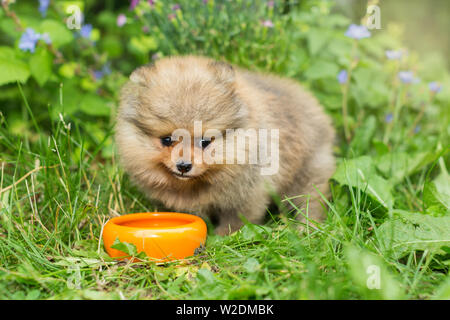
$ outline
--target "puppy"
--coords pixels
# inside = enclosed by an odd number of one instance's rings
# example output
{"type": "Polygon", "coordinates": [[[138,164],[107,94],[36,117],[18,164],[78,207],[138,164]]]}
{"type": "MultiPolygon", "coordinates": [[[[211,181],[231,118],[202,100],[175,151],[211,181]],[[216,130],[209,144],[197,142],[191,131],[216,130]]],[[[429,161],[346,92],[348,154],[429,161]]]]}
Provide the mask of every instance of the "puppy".
{"type": "Polygon", "coordinates": [[[328,196],[328,180],[334,172],[335,165],[332,150],[334,131],[330,121],[315,98],[294,81],[248,71],[204,57],[189,56],[162,58],[153,65],[140,67],[131,74],[130,80],[122,89],[116,129],[116,140],[121,163],[134,181],[151,199],[157,200],[169,209],[208,217],[217,224],[216,233],[222,235],[235,231],[242,225],[241,214],[251,223],[262,223],[268,206],[274,193],[284,198],[288,196],[291,208],[301,209],[300,218],[304,216],[317,221],[323,219],[324,211],[320,194],[328,196]],[[254,161],[255,143],[265,139],[250,140],[248,136],[244,145],[236,146],[237,131],[254,132],[261,138],[260,128],[273,134],[270,146],[271,159],[277,159],[274,172],[263,173],[262,169],[268,164],[254,161]],[[195,155],[208,153],[215,155],[227,153],[226,161],[194,161],[195,155]],[[173,133],[180,129],[192,136],[180,138],[173,133]],[[245,153],[240,162],[236,158],[240,150],[245,153]]]}

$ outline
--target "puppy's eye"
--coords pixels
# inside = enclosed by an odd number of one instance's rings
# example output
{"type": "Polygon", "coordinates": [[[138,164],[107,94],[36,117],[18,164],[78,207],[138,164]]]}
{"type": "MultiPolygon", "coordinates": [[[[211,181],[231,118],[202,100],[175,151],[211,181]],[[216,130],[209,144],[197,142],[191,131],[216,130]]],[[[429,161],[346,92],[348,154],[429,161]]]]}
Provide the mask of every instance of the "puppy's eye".
{"type": "Polygon", "coordinates": [[[212,142],[211,139],[203,138],[205,139],[201,139],[199,142],[199,146],[204,149],[205,148],[212,142]]]}
{"type": "Polygon", "coordinates": [[[169,136],[167,137],[163,137],[161,138],[161,142],[163,146],[167,146],[167,147],[171,146],[173,142],[171,137],[169,136]]]}

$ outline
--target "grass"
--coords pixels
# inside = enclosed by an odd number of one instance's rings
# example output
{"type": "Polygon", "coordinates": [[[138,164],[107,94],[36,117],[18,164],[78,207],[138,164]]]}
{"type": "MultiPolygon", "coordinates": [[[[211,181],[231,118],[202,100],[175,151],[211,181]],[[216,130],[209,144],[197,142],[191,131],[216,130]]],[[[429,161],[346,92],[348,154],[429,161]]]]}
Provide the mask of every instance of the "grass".
{"type": "MultiPolygon", "coordinates": [[[[247,224],[238,232],[228,237],[215,236],[211,224],[205,252],[186,260],[158,265],[150,262],[132,263],[112,261],[106,254],[99,238],[102,226],[108,218],[130,212],[150,211],[156,209],[130,182],[117,163],[113,151],[111,159],[105,160],[102,154],[112,133],[110,125],[101,139],[95,139],[83,126],[83,121],[78,119],[51,121],[37,120],[24,97],[24,119],[31,126],[23,135],[14,135],[9,121],[2,115],[0,130],[1,173],[0,186],[0,299],[281,299],[408,299],[447,298],[450,284],[448,276],[448,255],[427,250],[413,250],[399,258],[383,247],[385,234],[380,231],[380,224],[393,218],[389,215],[380,213],[379,206],[374,205],[363,188],[344,188],[334,183],[326,222],[300,235],[294,217],[298,212],[288,214],[268,212],[268,222],[263,226],[247,224]],[[376,265],[381,271],[381,289],[370,290],[367,286],[369,265],[376,265]]],[[[421,190],[430,167],[426,166],[411,177],[407,177],[396,187],[402,195],[396,202],[415,208],[421,207],[421,190]]]]}

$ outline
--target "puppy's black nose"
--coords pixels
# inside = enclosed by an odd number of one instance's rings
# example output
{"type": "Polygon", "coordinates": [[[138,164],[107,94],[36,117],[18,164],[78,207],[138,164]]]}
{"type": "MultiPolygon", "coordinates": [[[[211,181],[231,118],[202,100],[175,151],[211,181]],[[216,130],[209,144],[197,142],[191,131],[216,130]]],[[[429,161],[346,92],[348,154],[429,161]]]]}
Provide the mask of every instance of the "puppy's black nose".
{"type": "Polygon", "coordinates": [[[192,164],[188,162],[181,162],[176,165],[176,166],[178,170],[182,173],[184,173],[189,172],[192,168],[192,164]]]}

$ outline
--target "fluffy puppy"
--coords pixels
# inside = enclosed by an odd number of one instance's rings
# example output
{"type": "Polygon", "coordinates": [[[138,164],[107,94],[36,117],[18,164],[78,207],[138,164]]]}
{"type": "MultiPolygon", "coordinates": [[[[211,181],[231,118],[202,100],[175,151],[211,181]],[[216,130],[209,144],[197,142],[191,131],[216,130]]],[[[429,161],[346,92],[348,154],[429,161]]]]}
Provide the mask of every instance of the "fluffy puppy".
{"type": "MultiPolygon", "coordinates": [[[[326,196],[328,192],[328,181],[335,169],[332,151],[334,131],[328,118],[315,98],[294,81],[248,71],[204,57],[183,56],[160,59],[153,65],[140,67],[131,74],[130,81],[122,88],[116,131],[116,140],[122,164],[133,180],[151,199],[159,200],[167,209],[207,216],[217,223],[216,233],[223,235],[236,230],[242,225],[240,214],[253,223],[261,223],[274,192],[282,197],[291,197],[291,205],[301,209],[310,219],[322,220],[324,213],[317,190],[326,196]],[[273,174],[265,175],[261,174],[262,163],[231,164],[228,158],[224,163],[195,163],[193,155],[223,146],[236,137],[231,134],[222,136],[207,136],[208,129],[214,129],[221,134],[235,128],[278,130],[278,146],[271,147],[279,158],[278,170],[273,174]],[[176,140],[173,133],[181,128],[193,135],[189,146],[192,152],[176,151],[176,147],[189,140],[176,140]],[[194,132],[195,121],[201,121],[202,132],[194,132]]],[[[249,141],[243,148],[247,153],[252,147],[249,141]]]]}

